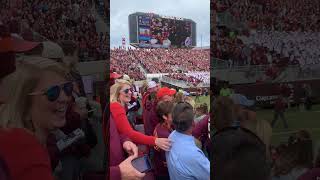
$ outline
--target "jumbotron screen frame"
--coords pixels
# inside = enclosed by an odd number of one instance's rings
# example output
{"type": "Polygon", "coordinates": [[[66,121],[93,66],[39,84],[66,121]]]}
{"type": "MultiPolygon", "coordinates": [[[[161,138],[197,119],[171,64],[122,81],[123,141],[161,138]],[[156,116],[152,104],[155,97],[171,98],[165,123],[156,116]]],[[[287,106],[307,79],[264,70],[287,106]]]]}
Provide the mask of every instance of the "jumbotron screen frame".
{"type": "Polygon", "coordinates": [[[152,13],[144,13],[138,12],[129,15],[129,36],[130,44],[135,47],[156,48],[168,48],[175,47],[179,48],[196,47],[196,24],[193,20],[183,18],[168,16],[160,15],[152,13]]]}

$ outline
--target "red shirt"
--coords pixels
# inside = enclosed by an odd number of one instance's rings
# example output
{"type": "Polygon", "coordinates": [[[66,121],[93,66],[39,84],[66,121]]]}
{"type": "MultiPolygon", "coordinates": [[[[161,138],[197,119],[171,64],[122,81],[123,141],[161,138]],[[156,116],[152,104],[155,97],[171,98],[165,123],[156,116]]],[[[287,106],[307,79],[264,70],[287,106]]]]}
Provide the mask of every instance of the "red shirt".
{"type": "Polygon", "coordinates": [[[35,136],[23,129],[0,129],[0,154],[6,163],[9,169],[11,176],[13,180],[53,180],[50,162],[48,153],[45,147],[39,143],[35,136]]]}
{"type": "Polygon", "coordinates": [[[150,145],[154,146],[155,144],[155,140],[156,138],[152,136],[147,136],[137,131],[133,130],[129,123],[129,122],[126,115],[125,108],[121,106],[121,104],[117,102],[114,102],[110,104],[110,111],[112,115],[120,135],[122,135],[122,134],[126,136],[130,139],[135,143],[139,144],[150,145]]]}

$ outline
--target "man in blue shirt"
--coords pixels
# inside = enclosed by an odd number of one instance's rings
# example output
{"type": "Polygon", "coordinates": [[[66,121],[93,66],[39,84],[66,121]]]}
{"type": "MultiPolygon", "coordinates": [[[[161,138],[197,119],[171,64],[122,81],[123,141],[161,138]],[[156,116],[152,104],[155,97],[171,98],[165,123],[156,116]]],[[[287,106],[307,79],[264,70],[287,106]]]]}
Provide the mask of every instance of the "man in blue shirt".
{"type": "Polygon", "coordinates": [[[170,151],[166,153],[166,157],[167,165],[170,177],[171,180],[210,180],[210,163],[202,151],[196,146],[194,138],[192,135],[192,131],[194,124],[194,117],[193,108],[190,104],[186,103],[178,103],[175,107],[172,114],[173,119],[173,123],[175,130],[170,134],[169,139],[171,139],[173,143],[170,151]]]}

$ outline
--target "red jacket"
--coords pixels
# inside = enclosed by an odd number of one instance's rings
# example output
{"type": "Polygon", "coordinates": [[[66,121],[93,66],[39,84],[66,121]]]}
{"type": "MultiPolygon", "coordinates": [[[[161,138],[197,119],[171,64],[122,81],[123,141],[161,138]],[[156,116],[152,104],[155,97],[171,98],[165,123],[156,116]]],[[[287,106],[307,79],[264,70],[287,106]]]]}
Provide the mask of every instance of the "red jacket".
{"type": "Polygon", "coordinates": [[[119,166],[120,163],[125,160],[125,154],[123,150],[122,145],[127,139],[124,135],[120,136],[119,132],[117,130],[114,120],[110,114],[109,124],[110,141],[109,148],[109,162],[110,166],[109,168],[110,176],[110,180],[122,179],[121,178],[121,176],[119,166]]]}
{"type": "Polygon", "coordinates": [[[117,102],[114,102],[110,104],[110,111],[116,125],[116,127],[120,135],[124,135],[131,139],[134,143],[138,144],[151,145],[151,146],[155,145],[155,140],[156,138],[152,136],[147,136],[139,132],[132,129],[126,115],[125,108],[121,106],[121,104],[117,102]]]}
{"type": "Polygon", "coordinates": [[[0,155],[6,163],[9,169],[12,180],[53,180],[49,156],[47,150],[45,146],[41,145],[34,135],[30,133],[23,129],[0,129],[0,155]]]}

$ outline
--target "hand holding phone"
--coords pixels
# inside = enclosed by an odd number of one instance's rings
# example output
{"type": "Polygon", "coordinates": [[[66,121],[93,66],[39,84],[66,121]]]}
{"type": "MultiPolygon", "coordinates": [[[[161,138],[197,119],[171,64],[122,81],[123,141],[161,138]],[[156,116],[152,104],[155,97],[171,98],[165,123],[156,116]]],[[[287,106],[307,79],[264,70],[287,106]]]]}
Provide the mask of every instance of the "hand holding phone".
{"type": "Polygon", "coordinates": [[[151,170],[152,168],[150,160],[148,156],[146,155],[144,155],[144,156],[136,158],[137,159],[132,160],[132,166],[139,171],[139,172],[144,173],[151,170]]]}
{"type": "Polygon", "coordinates": [[[145,173],[142,173],[135,169],[132,165],[132,160],[137,156],[129,156],[127,159],[120,163],[119,167],[121,175],[121,179],[124,180],[141,180],[145,175],[145,173]]]}

